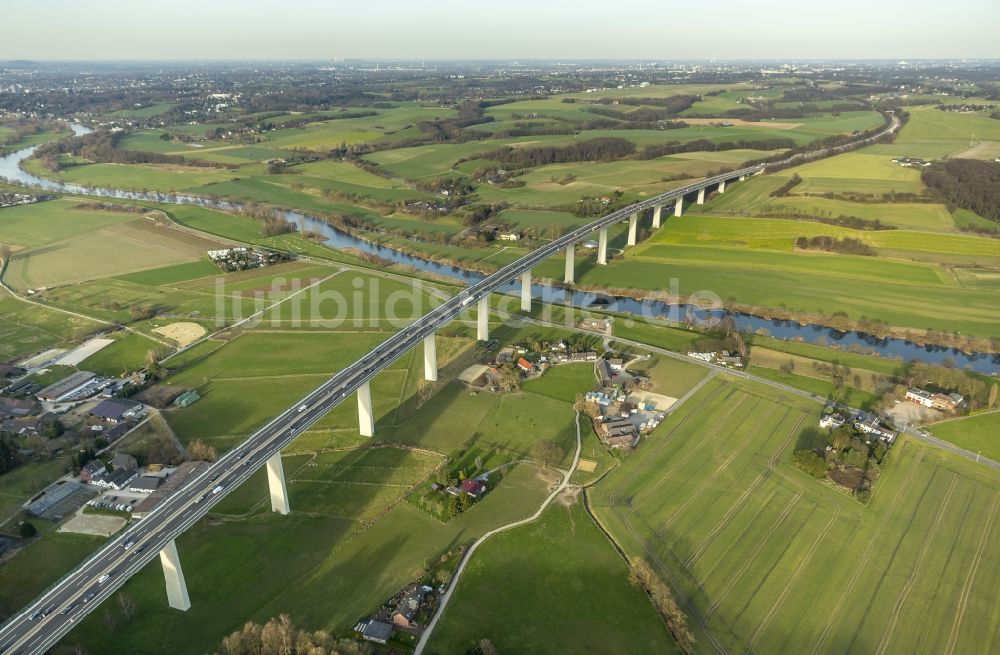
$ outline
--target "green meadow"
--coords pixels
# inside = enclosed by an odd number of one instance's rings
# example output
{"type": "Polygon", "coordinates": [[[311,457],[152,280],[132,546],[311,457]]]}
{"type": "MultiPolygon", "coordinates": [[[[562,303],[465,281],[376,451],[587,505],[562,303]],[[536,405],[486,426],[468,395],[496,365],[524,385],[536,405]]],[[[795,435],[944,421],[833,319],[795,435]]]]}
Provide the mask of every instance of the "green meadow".
{"type": "Polygon", "coordinates": [[[489,639],[500,652],[564,653],[569,652],[606,653],[680,653],[678,649],[644,593],[628,584],[628,568],[583,510],[579,497],[563,495],[568,506],[554,501],[538,521],[492,537],[473,556],[425,651],[430,654],[460,653],[482,639],[489,639]]]}
{"type": "Polygon", "coordinates": [[[996,461],[1000,461],[1000,412],[991,411],[964,418],[953,419],[930,425],[926,428],[936,436],[953,443],[967,450],[981,454],[996,461]]]}
{"type": "Polygon", "coordinates": [[[906,653],[921,650],[940,652],[989,653],[997,649],[998,617],[995,608],[996,569],[978,566],[980,559],[1000,546],[1000,534],[995,525],[1000,506],[995,472],[905,437],[894,446],[869,505],[863,505],[790,466],[790,455],[818,419],[820,406],[758,385],[716,378],[667,419],[651,442],[596,484],[592,502],[598,517],[630,555],[642,555],[673,586],[696,634],[699,652],[707,652],[716,644],[727,651],[840,653],[845,651],[906,653]]]}
{"type": "Polygon", "coordinates": [[[854,320],[864,317],[883,320],[891,325],[954,331],[988,338],[999,335],[996,326],[999,317],[994,288],[962,288],[955,282],[949,283],[940,271],[915,264],[875,261],[876,270],[895,271],[904,277],[897,279],[876,279],[867,268],[869,258],[864,258],[865,268],[853,267],[839,257],[807,254],[788,260],[786,270],[770,264],[770,256],[756,258],[763,253],[735,251],[715,252],[709,248],[671,248],[664,246],[658,257],[639,256],[613,260],[607,266],[595,267],[578,276],[578,282],[592,286],[653,291],[668,289],[672,279],[677,279],[679,292],[685,296],[698,292],[712,292],[722,300],[765,308],[784,308],[791,311],[829,316],[841,311],[854,320]],[[815,273],[808,267],[814,263],[826,273],[815,273]]]}

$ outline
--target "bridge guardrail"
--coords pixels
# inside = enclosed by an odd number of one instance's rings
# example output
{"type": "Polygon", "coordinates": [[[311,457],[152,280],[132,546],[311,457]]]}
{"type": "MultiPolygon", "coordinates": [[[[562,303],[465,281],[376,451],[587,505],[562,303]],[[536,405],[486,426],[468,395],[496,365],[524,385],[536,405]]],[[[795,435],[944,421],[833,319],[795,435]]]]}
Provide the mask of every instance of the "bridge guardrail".
{"type": "MultiPolygon", "coordinates": [[[[533,265],[537,260],[545,259],[597,229],[603,229],[628,217],[635,212],[663,205],[694,191],[741,176],[766,171],[768,167],[815,159],[831,154],[838,154],[875,142],[900,128],[903,124],[894,114],[889,125],[877,134],[844,144],[813,152],[796,154],[784,160],[770,164],[760,164],[728,172],[668,191],[651,198],[626,206],[581,227],[537,249],[468,287],[464,293],[479,293],[489,291],[533,265]]],[[[51,584],[29,604],[0,623],[0,634],[42,603],[50,593],[62,585],[67,579],[109,553],[131,534],[138,524],[134,524],[95,552],[86,560],[51,584]]],[[[261,432],[270,428],[304,403],[308,403],[318,391],[330,385],[348,370],[343,368],[314,390],[259,428],[239,446],[228,453],[195,478],[185,483],[182,488],[194,484],[211,472],[222,470],[232,454],[244,450],[261,432]]],[[[420,318],[417,323],[446,306],[440,321],[451,320],[466,308],[458,301],[464,294],[460,293],[420,318]]],[[[364,361],[373,356],[385,357],[406,332],[400,331],[392,335],[364,356],[364,361]]],[[[206,504],[185,521],[183,530],[170,530],[173,539],[203,516],[215,503],[206,504]]],[[[267,446],[268,450],[278,452],[294,439],[302,431],[298,429],[267,446]]],[[[350,386],[355,389],[366,382],[377,373],[381,365],[372,364],[370,372],[357,375],[350,386]]],[[[139,522],[145,521],[172,506],[169,498],[139,522]]],[[[433,331],[437,326],[430,325],[418,328],[419,337],[425,331],[433,331]]],[[[111,590],[117,589],[126,578],[121,578],[111,590]]],[[[319,420],[321,416],[308,420],[307,426],[319,420]]],[[[331,409],[340,403],[339,398],[331,405],[331,409]]]]}

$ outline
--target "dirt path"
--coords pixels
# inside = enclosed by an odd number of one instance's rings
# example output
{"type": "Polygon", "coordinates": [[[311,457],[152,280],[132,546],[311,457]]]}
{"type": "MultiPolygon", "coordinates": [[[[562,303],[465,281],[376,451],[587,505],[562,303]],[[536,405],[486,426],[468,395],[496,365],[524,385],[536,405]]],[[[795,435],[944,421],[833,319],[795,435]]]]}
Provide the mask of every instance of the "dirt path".
{"type": "Polygon", "coordinates": [[[165,361],[205,341],[222,332],[237,328],[249,322],[262,317],[269,311],[299,295],[308,291],[314,287],[327,281],[343,272],[347,269],[340,268],[333,273],[311,284],[300,289],[273,303],[267,307],[231,325],[207,334],[191,342],[187,345],[178,349],[173,353],[161,361],[165,361]]]}
{"type": "Polygon", "coordinates": [[[126,331],[143,337],[168,347],[173,348],[172,344],[130,327],[111,322],[91,316],[39,302],[31,300],[21,296],[5,283],[2,275],[6,272],[7,262],[0,259],[0,286],[17,300],[27,304],[39,307],[55,312],[72,316],[96,323],[113,327],[121,327],[126,331]]]}
{"type": "Polygon", "coordinates": [[[569,486],[570,479],[578,464],[582,446],[580,429],[579,412],[576,412],[575,418],[576,436],[576,448],[574,457],[568,471],[563,472],[563,478],[559,485],[547,496],[536,512],[529,517],[504,525],[489,531],[482,536],[467,550],[453,576],[449,586],[441,598],[437,610],[427,627],[422,634],[413,655],[421,655],[440,618],[443,614],[459,582],[461,576],[475,551],[488,539],[494,535],[537,520],[553,500],[569,486]]]}
{"type": "MultiPolygon", "coordinates": [[[[620,337],[609,337],[605,341],[615,341],[647,350],[654,353],[689,363],[699,365],[714,371],[727,373],[735,377],[753,381],[777,389],[823,404],[831,404],[827,399],[797,388],[743,371],[707,363],[661,348],[642,342],[620,337]]],[[[974,462],[1000,471],[1000,463],[952,444],[936,437],[929,433],[911,426],[905,426],[902,432],[918,440],[937,447],[974,462]]],[[[522,319],[529,323],[547,327],[556,327],[566,330],[589,335],[594,333],[582,328],[572,327],[537,319],[522,319]]],[[[834,408],[855,411],[851,407],[837,403],[833,403],[834,408]]]]}

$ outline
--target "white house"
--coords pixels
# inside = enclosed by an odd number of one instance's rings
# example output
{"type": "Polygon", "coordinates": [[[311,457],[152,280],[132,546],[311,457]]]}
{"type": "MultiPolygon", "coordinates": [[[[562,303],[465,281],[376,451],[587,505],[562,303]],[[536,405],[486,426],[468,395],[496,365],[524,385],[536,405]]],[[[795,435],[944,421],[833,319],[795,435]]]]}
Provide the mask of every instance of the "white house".
{"type": "Polygon", "coordinates": [[[931,407],[934,405],[932,393],[919,388],[911,388],[907,390],[905,397],[907,400],[927,407],[931,407]]]}
{"type": "Polygon", "coordinates": [[[819,426],[825,429],[835,429],[844,425],[846,421],[839,413],[834,413],[825,415],[820,419],[819,426]]]}

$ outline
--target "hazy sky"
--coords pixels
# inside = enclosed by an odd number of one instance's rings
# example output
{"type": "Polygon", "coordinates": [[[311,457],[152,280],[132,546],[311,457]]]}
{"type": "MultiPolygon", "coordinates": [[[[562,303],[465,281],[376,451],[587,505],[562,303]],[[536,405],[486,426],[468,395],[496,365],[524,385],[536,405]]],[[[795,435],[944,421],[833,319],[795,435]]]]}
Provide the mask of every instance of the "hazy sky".
{"type": "Polygon", "coordinates": [[[550,59],[597,58],[628,59],[869,58],[1000,57],[1000,0],[716,0],[712,2],[661,0],[432,0],[358,0],[350,2],[335,0],[1,0],[0,11],[0,59],[198,59],[405,58],[424,59],[539,58],[550,59]]]}

